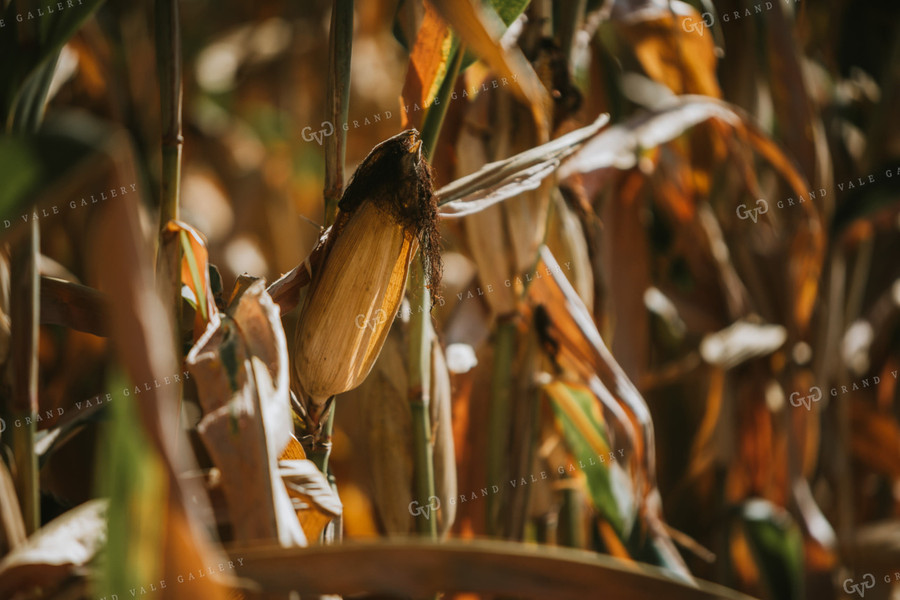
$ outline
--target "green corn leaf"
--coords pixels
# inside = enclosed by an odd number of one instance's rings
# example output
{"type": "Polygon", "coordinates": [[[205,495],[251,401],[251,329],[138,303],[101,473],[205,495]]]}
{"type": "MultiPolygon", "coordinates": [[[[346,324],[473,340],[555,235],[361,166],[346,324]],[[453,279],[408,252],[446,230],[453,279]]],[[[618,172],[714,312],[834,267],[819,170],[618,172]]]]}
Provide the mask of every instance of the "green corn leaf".
{"type": "Polygon", "coordinates": [[[788,512],[766,500],[754,499],[744,503],[740,510],[740,521],[742,529],[768,592],[767,597],[777,600],[798,600],[805,597],[803,590],[804,567],[802,534],[795,522],[788,512]]]}
{"type": "Polygon", "coordinates": [[[634,504],[627,478],[619,465],[609,460],[610,447],[599,405],[588,388],[580,385],[555,382],[544,387],[544,392],[550,399],[554,414],[566,444],[585,476],[592,504],[601,516],[610,523],[621,540],[626,540],[634,521],[633,508],[634,504]],[[605,460],[600,463],[601,455],[605,460]]]}
{"type": "Polygon", "coordinates": [[[5,57],[0,62],[0,113],[6,121],[10,116],[11,111],[28,80],[37,74],[42,65],[55,60],[56,54],[74,35],[104,0],[66,0],[62,2],[63,10],[59,10],[58,3],[46,3],[32,0],[24,4],[29,8],[21,11],[17,2],[11,2],[3,13],[4,27],[0,28],[0,56],[5,57]],[[33,43],[22,46],[19,37],[19,29],[37,27],[37,36],[33,43]]]}

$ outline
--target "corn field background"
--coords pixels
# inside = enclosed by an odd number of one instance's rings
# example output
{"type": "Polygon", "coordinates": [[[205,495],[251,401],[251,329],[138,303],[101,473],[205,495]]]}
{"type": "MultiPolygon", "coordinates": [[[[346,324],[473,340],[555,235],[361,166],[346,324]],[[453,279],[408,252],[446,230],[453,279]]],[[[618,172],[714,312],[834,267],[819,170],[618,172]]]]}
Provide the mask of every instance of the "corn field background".
{"type": "Polygon", "coordinates": [[[220,0],[4,0],[0,2],[0,565],[0,600],[168,598],[184,599],[437,598],[819,600],[900,598],[900,5],[893,1],[803,0],[220,0]]]}

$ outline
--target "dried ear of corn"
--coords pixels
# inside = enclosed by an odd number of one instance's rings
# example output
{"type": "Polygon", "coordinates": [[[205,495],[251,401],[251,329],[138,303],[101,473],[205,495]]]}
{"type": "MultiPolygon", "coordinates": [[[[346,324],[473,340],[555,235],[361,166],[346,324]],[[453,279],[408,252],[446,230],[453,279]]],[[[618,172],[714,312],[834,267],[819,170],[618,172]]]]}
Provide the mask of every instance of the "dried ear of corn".
{"type": "MultiPolygon", "coordinates": [[[[504,316],[514,312],[519,298],[524,290],[523,275],[532,268],[536,260],[538,248],[545,235],[551,183],[549,179],[536,189],[527,191],[501,204],[497,204],[463,220],[469,249],[478,269],[481,287],[491,291],[484,296],[496,316],[504,316]]],[[[502,89],[494,93],[480,96],[470,103],[463,128],[459,136],[457,146],[458,155],[457,174],[463,176],[476,171],[489,162],[507,157],[535,146],[543,137],[542,133],[534,124],[531,110],[502,89]]]]}
{"type": "Polygon", "coordinates": [[[421,138],[416,130],[408,130],[377,145],[358,167],[339,204],[340,213],[321,249],[324,257],[311,262],[311,279],[298,322],[294,346],[294,373],[304,397],[309,400],[307,408],[313,423],[317,422],[328,398],[357,386],[366,378],[381,349],[402,299],[410,263],[420,245],[430,286],[434,289],[439,282],[441,267],[438,249],[437,210],[430,169],[423,156],[421,138]]]}

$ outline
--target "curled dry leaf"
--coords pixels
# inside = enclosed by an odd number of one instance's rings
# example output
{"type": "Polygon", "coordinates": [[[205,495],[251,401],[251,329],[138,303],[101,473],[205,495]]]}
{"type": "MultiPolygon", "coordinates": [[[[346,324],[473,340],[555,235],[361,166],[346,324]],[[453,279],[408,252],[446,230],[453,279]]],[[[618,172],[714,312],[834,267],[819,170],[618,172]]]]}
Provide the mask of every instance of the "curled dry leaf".
{"type": "MultiPolygon", "coordinates": [[[[425,1],[424,6],[424,14],[415,39],[415,44],[411,50],[408,68],[402,91],[402,104],[420,103],[423,107],[431,104],[447,72],[451,51],[453,37],[451,31],[430,2],[425,1]]],[[[423,111],[403,112],[404,126],[420,128],[423,111]]],[[[408,2],[405,8],[407,12],[411,12],[413,2],[408,2]]]]}
{"type": "Polygon", "coordinates": [[[279,473],[291,498],[298,500],[301,506],[297,506],[298,502],[294,503],[297,510],[297,516],[308,539],[317,539],[330,520],[341,515],[343,508],[340,500],[324,475],[311,460],[279,460],[279,473]]]}
{"type": "Polygon", "coordinates": [[[287,348],[278,308],[267,294],[262,281],[258,280],[248,287],[219,323],[212,323],[188,355],[187,364],[196,381],[204,416],[197,429],[220,473],[231,522],[236,540],[276,540],[282,545],[305,545],[306,539],[294,512],[278,467],[278,457],[292,439],[287,348]]]}
{"type": "Polygon", "coordinates": [[[546,177],[554,173],[565,160],[583,148],[586,142],[598,134],[609,121],[609,114],[602,114],[591,124],[536,147],[506,159],[487,164],[474,173],[461,177],[436,191],[441,217],[456,218],[473,214],[496,203],[513,197],[525,191],[536,189],[546,177]]]}
{"type": "Polygon", "coordinates": [[[194,331],[196,340],[206,328],[207,324],[218,320],[218,311],[211,286],[209,272],[209,260],[206,239],[198,230],[185,223],[178,221],[170,221],[163,230],[162,239],[163,247],[160,251],[161,256],[172,257],[181,256],[181,264],[179,269],[175,269],[170,265],[168,270],[180,272],[181,283],[189,289],[193,296],[188,299],[195,308],[195,318],[194,331]],[[172,251],[172,245],[181,246],[181,253],[172,251]]]}
{"type": "MultiPolygon", "coordinates": [[[[605,411],[611,432],[624,433],[624,440],[610,435],[610,442],[631,452],[630,467],[633,487],[643,525],[648,532],[653,551],[662,563],[679,576],[691,579],[690,573],[673,545],[664,525],[656,480],[655,439],[653,424],[646,402],[607,349],[587,309],[563,273],[561,268],[547,248],[542,247],[541,258],[528,291],[528,297],[545,350],[563,377],[582,382],[605,411]]],[[[590,427],[582,427],[581,432],[593,431],[590,427]]],[[[581,436],[572,439],[593,439],[581,436]]]]}

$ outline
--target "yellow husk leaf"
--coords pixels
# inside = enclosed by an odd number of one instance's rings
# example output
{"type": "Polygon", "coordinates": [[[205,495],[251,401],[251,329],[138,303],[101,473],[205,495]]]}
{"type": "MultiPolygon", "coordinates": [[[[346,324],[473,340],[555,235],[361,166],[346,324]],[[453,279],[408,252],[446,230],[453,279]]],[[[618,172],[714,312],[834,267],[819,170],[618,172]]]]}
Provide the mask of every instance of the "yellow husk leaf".
{"type": "Polygon", "coordinates": [[[400,305],[411,260],[417,247],[414,235],[372,203],[364,203],[351,216],[338,234],[320,271],[314,274],[310,289],[305,301],[296,332],[294,366],[297,378],[304,391],[317,404],[323,404],[328,397],[350,390],[363,381],[372,368],[400,305]]]}

